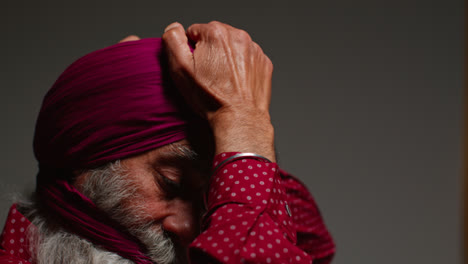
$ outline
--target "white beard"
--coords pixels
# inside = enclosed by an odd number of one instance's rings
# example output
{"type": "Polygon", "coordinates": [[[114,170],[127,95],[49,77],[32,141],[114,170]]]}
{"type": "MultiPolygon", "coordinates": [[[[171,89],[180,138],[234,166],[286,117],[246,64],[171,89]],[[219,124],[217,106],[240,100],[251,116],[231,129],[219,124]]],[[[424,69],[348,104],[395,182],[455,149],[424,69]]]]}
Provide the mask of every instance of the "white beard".
{"type": "MultiPolygon", "coordinates": [[[[125,176],[125,172],[118,160],[98,169],[90,171],[90,175],[80,189],[83,194],[89,198],[104,212],[127,229],[128,232],[140,240],[147,249],[147,256],[157,264],[165,264],[188,263],[185,250],[174,244],[168,236],[164,234],[160,227],[156,227],[151,223],[146,223],[140,209],[122,206],[124,202],[139,195],[134,186],[125,176]]],[[[20,208],[25,208],[26,214],[36,228],[29,229],[29,235],[34,244],[35,252],[31,253],[37,264],[60,264],[64,263],[85,264],[129,264],[133,262],[96,246],[80,237],[70,233],[59,227],[51,227],[48,222],[40,213],[34,202],[19,203],[20,208]]]]}

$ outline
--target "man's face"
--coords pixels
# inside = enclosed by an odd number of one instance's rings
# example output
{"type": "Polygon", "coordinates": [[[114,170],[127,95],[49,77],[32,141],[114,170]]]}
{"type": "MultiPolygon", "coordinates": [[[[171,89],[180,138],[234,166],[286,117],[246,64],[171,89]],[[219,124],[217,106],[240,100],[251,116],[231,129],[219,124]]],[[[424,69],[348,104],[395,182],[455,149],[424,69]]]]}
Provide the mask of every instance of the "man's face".
{"type": "Polygon", "coordinates": [[[112,167],[98,171],[85,173],[79,176],[75,184],[77,188],[94,201],[98,207],[125,227],[147,247],[149,256],[158,263],[184,262],[186,249],[190,242],[199,234],[201,216],[204,210],[203,201],[203,192],[206,187],[209,165],[206,159],[201,159],[191,149],[187,140],[183,140],[178,142],[155,149],[139,155],[121,160],[117,169],[112,167]]]}
{"type": "Polygon", "coordinates": [[[124,206],[141,209],[147,223],[151,221],[155,225],[161,226],[164,231],[170,234],[172,239],[174,239],[183,246],[187,246],[198,234],[200,229],[200,221],[203,208],[203,191],[206,186],[207,177],[199,166],[198,161],[186,153],[182,153],[180,149],[190,149],[186,139],[170,146],[164,146],[137,156],[126,159],[122,161],[122,165],[127,171],[129,179],[133,183],[139,194],[135,199],[129,200],[124,206]]]}

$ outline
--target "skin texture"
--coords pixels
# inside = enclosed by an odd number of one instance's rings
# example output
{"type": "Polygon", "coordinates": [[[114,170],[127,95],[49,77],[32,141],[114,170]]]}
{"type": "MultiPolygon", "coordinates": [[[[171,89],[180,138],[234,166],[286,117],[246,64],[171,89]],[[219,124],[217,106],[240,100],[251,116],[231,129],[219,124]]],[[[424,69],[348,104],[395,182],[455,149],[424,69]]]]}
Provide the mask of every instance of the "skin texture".
{"type": "MultiPolygon", "coordinates": [[[[122,160],[122,165],[128,172],[140,194],[140,199],[129,201],[128,206],[140,206],[144,211],[144,215],[148,215],[148,221],[153,221],[155,225],[161,225],[165,231],[171,233],[176,240],[183,246],[187,246],[199,233],[200,227],[200,218],[203,208],[202,191],[204,190],[206,180],[205,176],[193,166],[193,161],[186,157],[181,157],[176,154],[168,147],[164,146],[137,156],[122,160]]],[[[181,145],[188,146],[188,142],[185,140],[176,143],[181,145]]]]}
{"type": "MultiPolygon", "coordinates": [[[[206,24],[194,24],[185,31],[180,23],[172,23],[166,28],[163,38],[168,56],[171,74],[176,85],[191,107],[209,122],[214,138],[215,154],[234,151],[257,153],[275,162],[273,127],[270,120],[269,109],[271,91],[272,63],[259,46],[250,37],[246,32],[219,22],[213,22],[206,24]],[[192,54],[189,45],[189,40],[195,47],[192,54]]],[[[174,155],[168,145],[130,158],[124,159],[122,163],[129,173],[128,176],[142,197],[128,202],[125,206],[142,208],[155,225],[159,225],[183,246],[187,246],[199,233],[202,208],[202,192],[206,187],[208,177],[206,171],[200,170],[200,164],[194,164],[193,160],[174,155]]],[[[78,188],[86,179],[87,173],[78,176],[75,184],[78,188]]],[[[130,35],[119,42],[139,40],[137,36],[130,35]]],[[[189,141],[183,140],[179,144],[191,148],[189,141]]],[[[206,161],[211,159],[201,158],[206,161]]]]}
{"type": "Polygon", "coordinates": [[[270,60],[263,52],[259,45],[255,43],[245,31],[215,21],[207,24],[194,24],[185,31],[182,25],[176,22],[168,25],[162,38],[166,46],[171,71],[174,81],[189,105],[202,116],[206,118],[212,129],[214,136],[216,154],[229,151],[250,152],[257,153],[275,162],[273,127],[270,120],[269,109],[271,93],[271,81],[273,66],[270,60]],[[191,53],[188,42],[194,43],[195,50],[191,53]]]}

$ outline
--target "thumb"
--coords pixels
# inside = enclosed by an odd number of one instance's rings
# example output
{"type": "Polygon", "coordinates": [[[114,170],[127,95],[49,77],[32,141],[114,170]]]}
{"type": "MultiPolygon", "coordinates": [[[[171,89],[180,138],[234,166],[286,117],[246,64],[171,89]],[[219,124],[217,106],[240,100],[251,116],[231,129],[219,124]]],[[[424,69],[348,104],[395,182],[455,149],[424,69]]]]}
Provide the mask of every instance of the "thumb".
{"type": "Polygon", "coordinates": [[[163,43],[164,43],[169,60],[170,66],[173,70],[175,72],[179,74],[187,73],[193,73],[193,68],[194,66],[192,53],[188,44],[188,40],[183,27],[180,23],[175,22],[166,27],[165,32],[162,37],[163,43]]]}

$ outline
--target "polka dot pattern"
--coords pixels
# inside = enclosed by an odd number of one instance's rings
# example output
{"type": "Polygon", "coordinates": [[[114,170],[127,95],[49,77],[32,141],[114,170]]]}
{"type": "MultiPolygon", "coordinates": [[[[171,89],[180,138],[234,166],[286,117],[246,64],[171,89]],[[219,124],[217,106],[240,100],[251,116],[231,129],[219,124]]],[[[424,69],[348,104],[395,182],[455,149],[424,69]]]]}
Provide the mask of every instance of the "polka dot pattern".
{"type": "Polygon", "coordinates": [[[0,237],[0,263],[28,264],[32,262],[29,252],[29,247],[27,243],[26,235],[26,231],[30,223],[17,209],[16,205],[13,205],[10,209],[5,225],[4,229],[0,237]]]}
{"type": "MultiPolygon", "coordinates": [[[[217,263],[312,263],[329,264],[335,251],[335,246],[331,237],[327,230],[313,197],[299,180],[281,169],[274,163],[268,163],[249,158],[245,158],[225,163],[211,178],[210,189],[207,199],[208,212],[204,218],[204,231],[193,242],[190,246],[190,263],[212,263],[215,258],[217,263]]],[[[3,232],[0,238],[0,263],[27,264],[33,263],[27,241],[26,232],[31,224],[13,205],[10,210],[3,232]]],[[[223,153],[215,157],[215,166],[236,153],[223,153]]]]}
{"type": "MultiPolygon", "coordinates": [[[[310,235],[308,239],[312,241],[317,240],[312,236],[319,232],[324,232],[328,234],[313,200],[303,199],[305,194],[294,192],[298,189],[305,188],[296,179],[279,169],[276,163],[270,163],[252,158],[242,158],[224,163],[222,161],[238,153],[224,153],[215,157],[214,165],[223,164],[212,176],[207,197],[208,212],[204,218],[204,230],[201,235],[196,238],[190,246],[190,254],[192,263],[210,263],[210,259],[215,259],[220,263],[312,263],[312,260],[326,257],[335,251],[330,251],[320,255],[309,255],[310,248],[297,245],[297,227],[302,228],[306,226],[310,228],[301,233],[301,241],[306,233],[310,235]],[[294,220],[294,214],[291,210],[293,205],[301,205],[300,200],[308,205],[307,209],[313,209],[306,219],[299,219],[303,222],[312,219],[320,219],[316,222],[297,224],[294,220]],[[289,181],[286,186],[283,181],[289,181]]],[[[330,237],[330,241],[322,241],[314,247],[320,248],[328,242],[334,247],[330,237]]],[[[322,252],[318,248],[317,252],[322,252]]]]}
{"type": "Polygon", "coordinates": [[[296,178],[283,170],[280,170],[283,185],[285,186],[287,198],[292,216],[292,220],[294,227],[297,232],[297,246],[301,248],[315,259],[319,259],[324,263],[329,263],[335,252],[335,245],[332,238],[327,229],[316,204],[313,197],[304,185],[296,178]]]}

